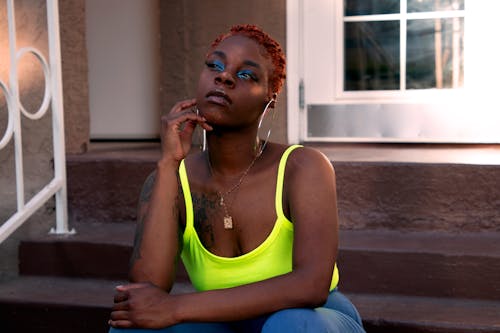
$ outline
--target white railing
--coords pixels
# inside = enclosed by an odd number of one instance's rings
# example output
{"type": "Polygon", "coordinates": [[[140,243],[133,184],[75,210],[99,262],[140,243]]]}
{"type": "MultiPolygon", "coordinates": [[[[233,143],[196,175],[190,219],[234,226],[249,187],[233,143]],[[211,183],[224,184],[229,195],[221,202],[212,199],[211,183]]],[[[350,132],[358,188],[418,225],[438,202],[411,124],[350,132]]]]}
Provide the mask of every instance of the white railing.
{"type": "Polygon", "coordinates": [[[61,60],[59,28],[58,0],[47,0],[47,12],[49,52],[49,64],[40,51],[31,47],[27,47],[17,50],[16,38],[14,0],[7,0],[8,28],[10,61],[9,68],[9,81],[8,85],[0,80],[0,88],[6,100],[7,108],[7,127],[3,136],[0,140],[0,150],[4,148],[10,141],[14,140],[16,186],[17,200],[17,211],[6,221],[0,227],[0,244],[51,198],[55,195],[56,213],[56,227],[51,229],[51,233],[61,234],[74,233],[74,230],[68,231],[66,171],[63,103],[61,69],[61,60]],[[51,105],[52,115],[54,169],[54,177],[48,184],[27,202],[25,202],[21,126],[21,115],[33,120],[41,119],[46,113],[51,105]],[[43,101],[39,109],[33,113],[27,111],[21,102],[19,97],[18,64],[21,58],[27,54],[32,54],[41,64],[45,79],[45,91],[43,101]]]}

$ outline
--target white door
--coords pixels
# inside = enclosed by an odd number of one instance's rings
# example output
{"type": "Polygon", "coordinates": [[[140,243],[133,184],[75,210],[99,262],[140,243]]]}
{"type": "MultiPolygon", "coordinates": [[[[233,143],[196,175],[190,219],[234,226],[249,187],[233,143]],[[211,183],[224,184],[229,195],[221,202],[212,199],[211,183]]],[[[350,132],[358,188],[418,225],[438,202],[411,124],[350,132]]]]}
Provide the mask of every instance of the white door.
{"type": "Polygon", "coordinates": [[[86,0],[86,18],[89,77],[90,139],[143,139],[159,137],[159,120],[160,116],[159,99],[159,0],[86,0]]]}
{"type": "Polygon", "coordinates": [[[499,52],[499,43],[494,42],[493,31],[498,31],[500,24],[498,19],[500,0],[434,0],[430,1],[412,0],[287,0],[287,53],[288,59],[287,78],[289,142],[309,141],[388,142],[487,143],[500,143],[500,103],[496,100],[500,67],[496,65],[499,52]]]}

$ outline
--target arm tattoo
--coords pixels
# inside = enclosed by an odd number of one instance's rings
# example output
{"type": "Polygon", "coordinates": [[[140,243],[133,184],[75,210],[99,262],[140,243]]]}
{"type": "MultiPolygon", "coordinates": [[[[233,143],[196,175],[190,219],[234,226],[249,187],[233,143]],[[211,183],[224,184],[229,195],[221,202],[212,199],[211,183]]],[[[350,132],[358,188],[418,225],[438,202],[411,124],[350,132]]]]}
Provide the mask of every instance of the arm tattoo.
{"type": "Polygon", "coordinates": [[[129,265],[130,269],[138,259],[141,259],[140,247],[141,247],[143,233],[144,227],[144,216],[143,216],[139,218],[136,228],[136,232],[135,233],[133,250],[129,265]]]}
{"type": "Polygon", "coordinates": [[[132,255],[130,261],[130,267],[132,267],[136,260],[140,259],[141,257],[140,249],[142,241],[143,236],[144,224],[144,220],[146,216],[146,209],[144,209],[144,205],[148,204],[150,200],[154,185],[155,181],[156,172],[154,172],[149,175],[145,181],[140,194],[139,201],[138,213],[136,230],[134,240],[134,245],[132,255]]]}
{"type": "Polygon", "coordinates": [[[147,178],[144,183],[141,191],[139,200],[139,204],[149,202],[151,197],[155,181],[156,176],[156,172],[152,172],[147,178]]]}

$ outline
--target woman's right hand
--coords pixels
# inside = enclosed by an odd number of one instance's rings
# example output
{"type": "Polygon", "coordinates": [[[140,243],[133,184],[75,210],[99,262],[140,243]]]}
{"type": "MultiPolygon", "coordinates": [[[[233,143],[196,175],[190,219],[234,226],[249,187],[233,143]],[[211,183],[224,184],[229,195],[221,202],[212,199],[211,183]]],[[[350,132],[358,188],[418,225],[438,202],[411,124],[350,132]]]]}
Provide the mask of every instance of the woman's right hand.
{"type": "Polygon", "coordinates": [[[191,99],[178,102],[172,108],[169,113],[161,117],[161,130],[162,152],[162,159],[165,160],[177,163],[186,157],[191,147],[193,133],[197,125],[208,131],[212,130],[212,127],[206,123],[206,118],[196,114],[193,107],[197,104],[195,99],[191,99]]]}

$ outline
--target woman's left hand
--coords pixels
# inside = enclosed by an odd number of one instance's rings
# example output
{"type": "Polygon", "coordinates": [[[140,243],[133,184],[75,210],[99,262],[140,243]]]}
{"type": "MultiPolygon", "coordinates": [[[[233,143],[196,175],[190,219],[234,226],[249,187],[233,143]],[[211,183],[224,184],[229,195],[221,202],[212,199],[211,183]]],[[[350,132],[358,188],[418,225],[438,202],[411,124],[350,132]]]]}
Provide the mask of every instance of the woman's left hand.
{"type": "Polygon", "coordinates": [[[133,327],[154,329],[161,328],[173,325],[177,323],[174,317],[174,297],[150,283],[135,283],[117,287],[109,323],[112,327],[121,328],[129,328],[133,327]]]}

